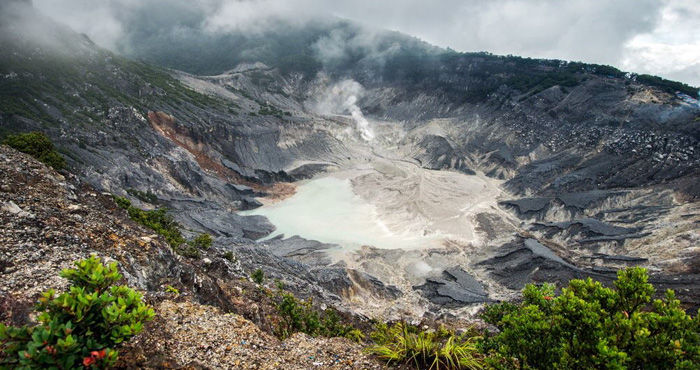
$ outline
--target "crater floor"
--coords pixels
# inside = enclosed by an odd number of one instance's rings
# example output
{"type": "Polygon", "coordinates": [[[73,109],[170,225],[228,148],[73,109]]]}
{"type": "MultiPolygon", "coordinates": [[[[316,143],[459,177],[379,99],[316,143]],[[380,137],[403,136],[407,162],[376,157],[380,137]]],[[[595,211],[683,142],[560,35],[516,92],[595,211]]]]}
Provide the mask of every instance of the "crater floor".
{"type": "MultiPolygon", "coordinates": [[[[373,147],[357,142],[354,150],[362,153],[361,160],[349,161],[336,170],[299,183],[293,196],[277,202],[263,200],[264,206],[239,214],[266,216],[277,230],[259,241],[263,245],[280,239],[297,240],[295,236],[324,243],[323,259],[330,258],[331,263],[372,275],[386,284],[395,286],[403,293],[399,299],[384,300],[360,289],[345,297],[353,309],[369,314],[390,316],[397,311],[419,313],[427,311],[427,304],[415,288],[431,278],[439,278],[445,269],[457,267],[470,270],[470,274],[479,274],[468,267],[483,259],[496,241],[512,238],[516,223],[512,216],[497,205],[503,193],[499,180],[489,178],[481,174],[469,175],[454,171],[425,169],[408,157],[402,157],[399,151],[376,143],[373,147]],[[485,217],[505,227],[489,230],[483,227],[485,217]]],[[[294,253],[298,255],[309,253],[310,247],[301,247],[294,253]]],[[[498,295],[498,287],[494,286],[490,293],[498,295]]],[[[318,248],[313,253],[320,263],[318,248]]]]}

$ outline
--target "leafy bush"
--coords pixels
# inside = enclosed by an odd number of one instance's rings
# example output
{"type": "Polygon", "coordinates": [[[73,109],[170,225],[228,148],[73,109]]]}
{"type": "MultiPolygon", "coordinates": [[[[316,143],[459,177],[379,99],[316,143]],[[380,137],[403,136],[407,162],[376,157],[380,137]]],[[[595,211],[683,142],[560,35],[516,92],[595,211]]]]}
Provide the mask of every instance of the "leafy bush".
{"type": "Polygon", "coordinates": [[[167,293],[171,293],[175,295],[176,297],[180,295],[180,291],[176,288],[170,285],[167,285],[165,289],[166,294],[167,293]]]}
{"type": "Polygon", "coordinates": [[[371,337],[375,344],[367,350],[390,364],[400,364],[413,365],[420,369],[481,369],[484,365],[482,357],[477,346],[477,340],[480,338],[469,331],[459,335],[442,327],[435,331],[423,331],[414,326],[402,322],[398,322],[392,325],[381,323],[376,326],[376,330],[372,332],[371,337]]]}
{"type": "Polygon", "coordinates": [[[520,368],[624,368],[685,369],[696,368],[700,361],[700,318],[687,315],[671,290],[667,291],[664,299],[656,300],[650,305],[654,289],[648,282],[647,271],[639,267],[619,271],[613,288],[608,288],[589,278],[585,280],[572,280],[559,296],[554,296],[554,287],[548,283],[542,286],[528,285],[523,292],[524,300],[520,305],[498,304],[488,307],[482,316],[488,322],[498,327],[500,333],[484,340],[484,350],[517,360],[520,368]]]}
{"type": "Polygon", "coordinates": [[[70,281],[71,285],[68,291],[57,296],[53,289],[46,291],[39,300],[37,310],[41,312],[38,317],[39,325],[32,327],[10,327],[0,324],[0,348],[4,354],[4,358],[0,360],[0,367],[45,368],[73,368],[82,365],[86,367],[103,368],[113,365],[117,361],[118,353],[113,347],[127,340],[142,331],[144,321],[151,320],[154,315],[153,310],[143,303],[141,294],[126,286],[118,286],[112,285],[122,278],[118,271],[115,263],[104,266],[97,257],[93,256],[87,259],[75,262],[76,268],[64,270],[60,275],[70,281]]]}
{"type": "Polygon", "coordinates": [[[262,284],[264,280],[264,271],[263,273],[262,269],[256,269],[251,275],[252,280],[256,283],[258,284],[262,284]]]}
{"type": "Polygon", "coordinates": [[[165,209],[147,210],[143,210],[132,205],[129,199],[122,197],[114,196],[115,203],[120,207],[126,210],[129,217],[136,222],[151,229],[165,238],[172,248],[178,253],[187,257],[194,258],[199,257],[199,250],[194,246],[185,244],[186,241],[180,230],[181,226],[169,215],[165,209]]]}
{"type": "Polygon", "coordinates": [[[47,165],[57,170],[65,168],[65,160],[59,153],[55,151],[53,143],[50,140],[46,135],[40,132],[32,132],[28,133],[22,133],[14,135],[9,135],[1,142],[19,151],[30,155],[47,165]]]}
{"type": "Polygon", "coordinates": [[[232,251],[227,251],[223,254],[223,258],[231,262],[233,262],[235,261],[235,257],[232,251]]]}
{"type": "Polygon", "coordinates": [[[361,341],[365,336],[358,330],[341,322],[341,318],[339,314],[335,309],[329,308],[320,312],[314,310],[311,300],[302,301],[296,298],[293,294],[286,292],[281,292],[281,300],[277,305],[278,312],[282,318],[282,322],[277,327],[277,336],[284,339],[296,332],[302,332],[312,336],[341,337],[345,337],[352,340],[361,341]]]}
{"type": "Polygon", "coordinates": [[[200,233],[197,237],[189,242],[190,245],[197,248],[202,249],[208,249],[211,247],[212,243],[212,238],[209,234],[205,233],[200,233]]]}
{"type": "Polygon", "coordinates": [[[194,239],[188,242],[182,235],[181,230],[181,225],[174,220],[172,216],[167,213],[166,209],[143,210],[132,205],[130,200],[124,197],[114,196],[115,203],[120,207],[126,210],[131,219],[140,224],[150,228],[158,234],[164,237],[169,244],[178,254],[191,258],[200,258],[200,249],[209,249],[212,244],[212,237],[205,233],[201,233],[194,239]]]}

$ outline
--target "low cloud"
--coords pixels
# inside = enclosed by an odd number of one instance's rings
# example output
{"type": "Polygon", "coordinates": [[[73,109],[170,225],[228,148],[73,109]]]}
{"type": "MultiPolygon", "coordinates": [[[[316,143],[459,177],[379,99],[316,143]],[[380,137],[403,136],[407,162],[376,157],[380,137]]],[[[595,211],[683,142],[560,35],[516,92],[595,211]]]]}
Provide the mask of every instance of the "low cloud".
{"type": "MultiPolygon", "coordinates": [[[[259,33],[285,25],[301,25],[310,20],[334,16],[354,20],[372,28],[394,30],[413,35],[437,45],[461,51],[488,51],[493,53],[573,60],[613,65],[631,71],[680,78],[687,83],[700,85],[697,52],[700,48],[700,3],[695,0],[446,0],[435,3],[419,0],[358,0],[352,1],[298,0],[34,0],[35,6],[48,15],[88,35],[99,44],[118,51],[129,47],[124,44],[125,35],[130,35],[132,22],[152,22],[152,33],[194,30],[216,33],[236,31],[259,33]]],[[[333,48],[339,41],[362,44],[372,38],[343,39],[343,35],[331,35],[319,42],[319,55],[330,61],[343,55],[344,48],[333,48]]]]}

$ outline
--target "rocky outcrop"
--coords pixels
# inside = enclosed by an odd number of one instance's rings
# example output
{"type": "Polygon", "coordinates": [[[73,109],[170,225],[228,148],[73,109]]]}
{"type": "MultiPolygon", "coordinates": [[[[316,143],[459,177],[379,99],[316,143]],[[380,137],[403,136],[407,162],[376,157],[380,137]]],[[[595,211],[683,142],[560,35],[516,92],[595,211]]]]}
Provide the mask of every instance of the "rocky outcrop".
{"type": "Polygon", "coordinates": [[[259,329],[255,324],[236,314],[227,314],[211,306],[196,305],[188,302],[163,301],[156,306],[156,320],[148,325],[144,334],[135,338],[125,346],[118,366],[135,369],[190,368],[283,369],[381,369],[383,366],[363,352],[361,346],[343,338],[312,338],[300,332],[283,341],[259,329]]]}
{"type": "Polygon", "coordinates": [[[489,302],[490,300],[482,284],[461,268],[457,267],[453,267],[444,270],[441,277],[427,278],[425,284],[413,288],[422,290],[427,299],[436,304],[447,306],[462,306],[477,303],[489,302]]]}

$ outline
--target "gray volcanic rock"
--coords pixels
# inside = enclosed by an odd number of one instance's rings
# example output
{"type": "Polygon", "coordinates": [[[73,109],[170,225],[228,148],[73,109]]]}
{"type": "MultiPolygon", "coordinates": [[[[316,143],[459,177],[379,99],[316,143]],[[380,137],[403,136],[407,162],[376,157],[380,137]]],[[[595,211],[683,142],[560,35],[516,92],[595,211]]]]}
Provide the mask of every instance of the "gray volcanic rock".
{"type": "Polygon", "coordinates": [[[445,169],[455,169],[466,174],[474,174],[475,172],[469,168],[465,160],[465,155],[456,152],[446,138],[436,135],[425,135],[417,145],[417,147],[422,149],[420,153],[414,155],[413,157],[420,162],[423,167],[436,170],[445,169]]]}
{"type": "Polygon", "coordinates": [[[319,241],[305,239],[296,235],[283,240],[282,237],[277,237],[269,241],[259,243],[260,248],[264,248],[268,250],[272,253],[278,256],[287,258],[313,266],[326,266],[331,264],[331,260],[325,251],[332,248],[337,248],[337,245],[318,242],[319,241]]]}
{"type": "Polygon", "coordinates": [[[580,226],[585,232],[597,235],[614,236],[619,236],[625,234],[630,234],[639,231],[639,228],[629,228],[616,226],[590,218],[584,218],[575,220],[551,223],[536,223],[533,225],[541,225],[546,227],[555,228],[562,230],[568,229],[574,226],[580,226]]]}
{"type": "Polygon", "coordinates": [[[628,234],[609,236],[602,236],[594,237],[579,239],[577,242],[581,244],[590,243],[594,243],[606,241],[622,241],[628,239],[634,239],[643,238],[652,234],[651,232],[646,232],[642,233],[638,233],[628,234]]]}
{"type": "Polygon", "coordinates": [[[567,262],[557,255],[550,249],[543,245],[535,239],[528,238],[523,241],[524,246],[530,250],[534,255],[559,263],[567,267],[574,268],[574,266],[567,262]]]}
{"type": "Polygon", "coordinates": [[[533,239],[520,239],[501,247],[501,253],[478,264],[487,268],[492,277],[502,284],[512,289],[521,289],[530,281],[564,283],[571,279],[583,276],[578,268],[565,261],[549,249],[533,239]]]}
{"type": "Polygon", "coordinates": [[[441,277],[426,279],[425,285],[415,286],[414,289],[421,290],[424,296],[430,301],[439,305],[452,306],[459,306],[490,301],[487,294],[484,289],[483,285],[461,268],[457,267],[453,267],[444,270],[441,277]]]}
{"type": "Polygon", "coordinates": [[[627,256],[621,255],[609,255],[602,253],[596,253],[588,258],[595,259],[600,259],[608,261],[618,261],[634,263],[639,263],[649,261],[645,258],[627,256]]]}
{"type": "Polygon", "coordinates": [[[299,263],[298,268],[304,269],[318,284],[334,294],[347,297],[356,294],[355,290],[363,290],[383,299],[395,299],[403,295],[396,287],[387,285],[372,275],[353,269],[348,269],[343,262],[333,264],[331,259],[326,250],[339,247],[337,245],[324,243],[295,236],[285,239],[280,236],[267,241],[259,242],[258,247],[286,260],[292,260],[299,263]]]}
{"type": "Polygon", "coordinates": [[[510,200],[501,201],[500,204],[515,206],[520,214],[524,214],[530,212],[537,212],[541,211],[548,206],[552,198],[538,197],[533,198],[525,198],[510,200]]]}
{"type": "Polygon", "coordinates": [[[325,163],[311,163],[309,164],[305,164],[288,171],[287,170],[287,174],[292,178],[296,180],[312,178],[315,175],[327,171],[336,165],[325,163]]]}
{"type": "Polygon", "coordinates": [[[563,193],[557,195],[557,199],[563,202],[566,207],[575,207],[581,209],[586,209],[593,203],[600,202],[600,201],[612,196],[617,196],[624,195],[626,192],[614,192],[598,190],[592,190],[592,191],[573,193],[563,193]]]}
{"type": "Polygon", "coordinates": [[[395,286],[386,284],[372,275],[366,273],[355,269],[349,269],[347,272],[354,283],[358,286],[370,292],[377,297],[392,300],[402,297],[403,293],[395,286]]]}
{"type": "Polygon", "coordinates": [[[248,241],[254,239],[266,236],[275,230],[275,227],[265,218],[261,216],[241,216],[228,210],[218,208],[217,205],[207,204],[195,204],[192,202],[170,202],[171,209],[177,221],[190,228],[204,231],[216,236],[222,236],[240,242],[248,241]]]}

